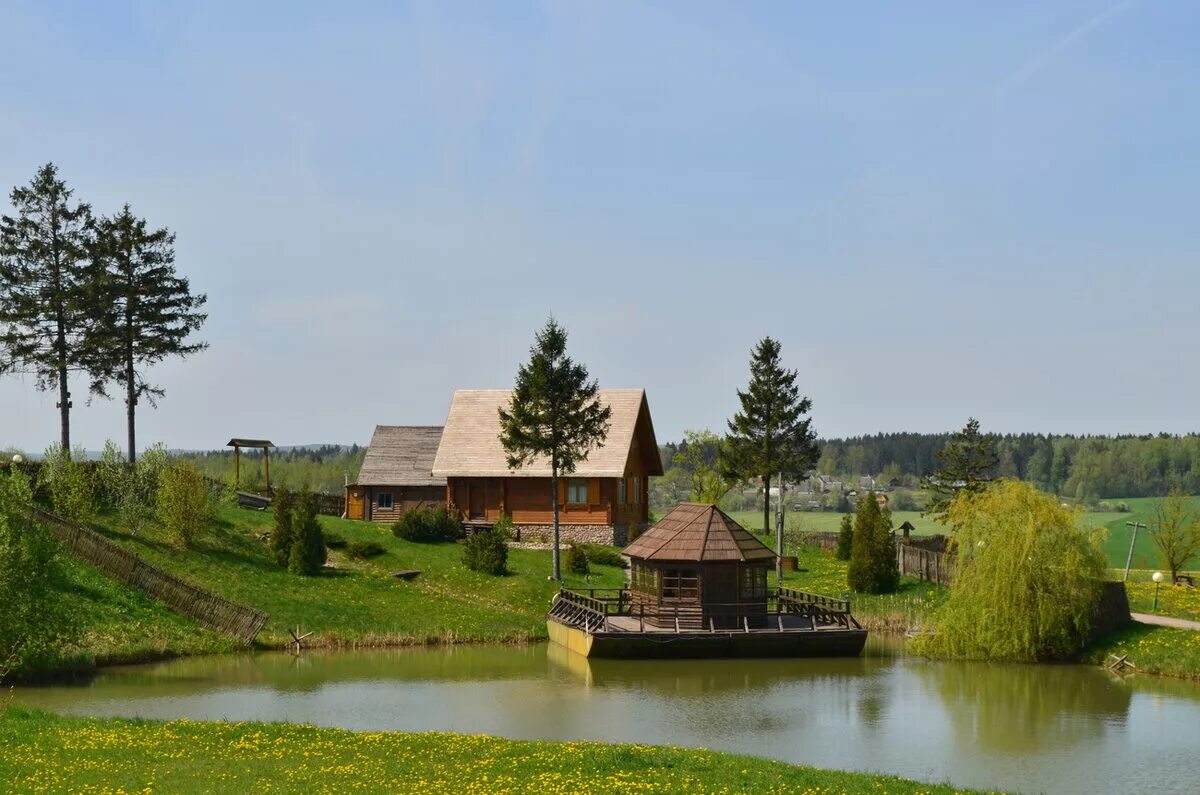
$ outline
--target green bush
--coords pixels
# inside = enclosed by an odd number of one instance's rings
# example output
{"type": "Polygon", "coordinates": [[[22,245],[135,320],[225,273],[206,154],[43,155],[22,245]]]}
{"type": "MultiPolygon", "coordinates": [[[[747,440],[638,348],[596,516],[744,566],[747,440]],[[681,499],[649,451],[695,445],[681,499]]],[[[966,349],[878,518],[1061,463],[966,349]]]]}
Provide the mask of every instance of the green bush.
{"type": "Polygon", "coordinates": [[[853,517],[847,514],[842,517],[840,527],[836,541],[835,556],[836,559],[845,561],[851,558],[853,539],[853,517]]]}
{"type": "Polygon", "coordinates": [[[86,466],[86,453],[80,446],[69,452],[56,443],[47,448],[40,472],[41,481],[49,496],[54,511],[63,518],[78,524],[89,524],[95,516],[96,485],[94,468],[86,466]]]}
{"type": "Polygon", "coordinates": [[[456,541],[464,537],[463,523],[444,506],[432,508],[424,508],[405,513],[392,527],[393,534],[404,540],[423,543],[456,541]]]}
{"type": "Polygon", "coordinates": [[[200,473],[192,461],[177,459],[170,462],[162,474],[157,493],[156,504],[158,516],[164,527],[177,541],[184,548],[188,547],[203,530],[214,514],[212,494],[207,481],[200,473]]]}
{"type": "Polygon", "coordinates": [[[293,541],[292,530],[292,519],[294,507],[294,494],[284,489],[278,489],[272,501],[273,521],[269,540],[270,548],[277,564],[284,567],[288,566],[293,541]]]}
{"type": "Polygon", "coordinates": [[[568,570],[574,573],[582,575],[586,575],[590,574],[590,568],[589,559],[587,553],[575,543],[570,543],[568,549],[566,559],[568,570]]]}
{"type": "Polygon", "coordinates": [[[380,543],[373,541],[354,541],[346,545],[347,554],[352,557],[360,559],[366,559],[385,554],[387,550],[380,543]]]}
{"type": "Polygon", "coordinates": [[[115,443],[107,441],[97,469],[98,501],[116,513],[117,526],[135,536],[154,519],[155,501],[161,475],[168,461],[164,446],[160,443],[146,449],[133,465],[129,464],[119,447],[115,443]]]}
{"type": "Polygon", "coordinates": [[[601,545],[591,544],[583,544],[582,548],[590,562],[599,565],[606,565],[625,569],[629,567],[629,563],[625,558],[621,556],[620,551],[615,548],[601,545]]]}
{"type": "Polygon", "coordinates": [[[873,491],[859,497],[854,522],[850,561],[847,572],[847,582],[851,590],[860,593],[882,594],[896,592],[899,584],[899,575],[896,552],[891,536],[891,512],[880,507],[873,491]]]}
{"type": "Polygon", "coordinates": [[[467,538],[464,547],[463,564],[471,570],[497,576],[507,574],[507,560],[508,550],[506,539],[493,529],[474,533],[467,538]]]}
{"type": "Polygon", "coordinates": [[[29,479],[16,467],[0,478],[0,603],[5,607],[0,612],[0,680],[6,673],[37,669],[55,657],[57,649],[72,639],[74,623],[64,602],[56,541],[46,529],[30,521],[27,511],[32,502],[32,489],[29,479]]]}
{"type": "Polygon", "coordinates": [[[288,560],[288,568],[290,572],[306,576],[313,576],[319,574],[327,559],[327,551],[317,517],[317,506],[315,496],[308,487],[304,486],[297,492],[291,518],[291,532],[292,542],[288,560]]]}
{"type": "Polygon", "coordinates": [[[347,547],[347,540],[338,534],[325,532],[324,534],[325,546],[329,549],[339,549],[347,547]]]}
{"type": "Polygon", "coordinates": [[[502,512],[499,518],[495,523],[493,529],[507,540],[513,540],[515,537],[515,527],[511,518],[508,514],[502,512]]]}

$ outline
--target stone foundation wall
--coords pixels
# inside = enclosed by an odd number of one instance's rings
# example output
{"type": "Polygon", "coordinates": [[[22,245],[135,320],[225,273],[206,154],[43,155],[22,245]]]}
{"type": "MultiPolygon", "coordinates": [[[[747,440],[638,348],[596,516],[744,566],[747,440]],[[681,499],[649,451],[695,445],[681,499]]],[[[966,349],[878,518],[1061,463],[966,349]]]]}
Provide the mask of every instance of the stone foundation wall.
{"type": "MultiPolygon", "coordinates": [[[[629,542],[629,525],[594,525],[560,524],[560,541],[565,544],[569,542],[595,544],[623,547],[629,542]]],[[[524,543],[538,543],[551,544],[553,537],[553,525],[519,525],[519,540],[524,543]]]]}

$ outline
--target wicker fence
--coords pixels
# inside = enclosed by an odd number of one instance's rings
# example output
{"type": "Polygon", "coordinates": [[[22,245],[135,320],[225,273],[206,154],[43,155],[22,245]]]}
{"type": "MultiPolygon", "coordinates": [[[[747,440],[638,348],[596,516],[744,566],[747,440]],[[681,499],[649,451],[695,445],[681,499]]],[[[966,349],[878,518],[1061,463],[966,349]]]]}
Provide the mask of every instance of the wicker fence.
{"type": "Polygon", "coordinates": [[[897,545],[897,556],[900,573],[906,575],[945,586],[950,586],[956,555],[933,551],[916,546],[902,543],[897,545]]]}
{"type": "Polygon", "coordinates": [[[249,646],[268,620],[268,615],[254,608],[230,601],[173,575],[115,544],[94,531],[68,522],[36,507],[32,509],[33,519],[51,531],[72,556],[146,593],[175,611],[213,630],[234,637],[249,646]]]}

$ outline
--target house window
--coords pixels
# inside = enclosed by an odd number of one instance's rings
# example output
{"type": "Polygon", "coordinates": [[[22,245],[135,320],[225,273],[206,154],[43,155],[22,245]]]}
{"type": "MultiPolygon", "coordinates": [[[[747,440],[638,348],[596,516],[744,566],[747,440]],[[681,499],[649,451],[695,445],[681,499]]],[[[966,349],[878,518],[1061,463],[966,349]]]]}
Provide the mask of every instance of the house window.
{"type": "Polygon", "coordinates": [[[641,501],[641,479],[636,477],[632,479],[633,485],[633,504],[639,504],[641,501]]]}
{"type": "Polygon", "coordinates": [[[625,478],[620,478],[618,486],[618,504],[623,505],[627,504],[627,482],[625,478]]]}
{"type": "Polygon", "coordinates": [[[377,495],[377,508],[381,510],[390,510],[394,508],[393,495],[391,492],[382,492],[377,495]]]}
{"type": "Polygon", "coordinates": [[[574,504],[585,505],[588,503],[587,482],[586,478],[572,478],[568,480],[567,493],[567,500],[568,504],[574,504]]]}

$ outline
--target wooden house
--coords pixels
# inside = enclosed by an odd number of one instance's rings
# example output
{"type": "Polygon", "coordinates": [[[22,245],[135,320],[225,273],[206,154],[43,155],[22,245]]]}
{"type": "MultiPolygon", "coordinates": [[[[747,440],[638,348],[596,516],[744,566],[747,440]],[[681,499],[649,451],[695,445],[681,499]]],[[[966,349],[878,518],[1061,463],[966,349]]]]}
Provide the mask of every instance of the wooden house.
{"type": "Polygon", "coordinates": [[[768,614],[768,572],[775,559],[774,552],[714,505],[682,503],[621,551],[630,561],[629,601],[632,609],[650,626],[698,629],[733,629],[765,626],[768,614]]]}
{"type": "Polygon", "coordinates": [[[445,504],[446,478],[432,475],[432,468],[443,430],[441,426],[376,426],[356,482],[346,487],[346,518],[383,522],[393,522],[403,513],[416,508],[445,504]]]}
{"type": "MultiPolygon", "coordinates": [[[[503,513],[511,517],[523,541],[550,540],[553,514],[549,461],[539,460],[518,469],[509,469],[500,440],[499,409],[510,404],[511,390],[458,390],[454,394],[431,474],[446,481],[445,500],[467,522],[491,523],[503,513]]],[[[572,474],[559,478],[560,530],[564,540],[623,545],[630,536],[647,525],[649,514],[648,500],[649,478],[664,474],[644,389],[601,389],[598,399],[613,410],[606,442],[590,450],[572,474]]]]}

